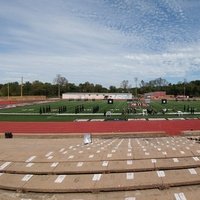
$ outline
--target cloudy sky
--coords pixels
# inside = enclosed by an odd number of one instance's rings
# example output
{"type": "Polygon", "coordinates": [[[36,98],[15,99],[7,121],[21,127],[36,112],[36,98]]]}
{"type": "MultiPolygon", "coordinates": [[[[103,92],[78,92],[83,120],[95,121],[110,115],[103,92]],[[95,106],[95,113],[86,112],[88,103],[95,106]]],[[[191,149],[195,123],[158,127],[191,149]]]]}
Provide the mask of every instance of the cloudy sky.
{"type": "Polygon", "coordinates": [[[77,84],[87,81],[101,84],[107,87],[111,85],[119,86],[122,80],[128,80],[131,85],[135,87],[134,78],[137,77],[139,81],[143,80],[148,81],[159,77],[164,78],[173,83],[186,79],[188,81],[200,79],[200,0],[0,0],[0,83],[5,83],[13,81],[20,81],[22,76],[25,81],[39,80],[45,82],[53,82],[56,74],[60,74],[68,79],[68,81],[77,84]]]}

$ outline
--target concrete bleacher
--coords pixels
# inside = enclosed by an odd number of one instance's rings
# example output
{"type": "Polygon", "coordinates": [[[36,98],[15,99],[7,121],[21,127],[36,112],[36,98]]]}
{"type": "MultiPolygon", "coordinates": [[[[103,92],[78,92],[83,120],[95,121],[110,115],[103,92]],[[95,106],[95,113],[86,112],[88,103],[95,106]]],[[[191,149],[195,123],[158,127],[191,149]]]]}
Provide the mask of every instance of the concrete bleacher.
{"type": "MultiPolygon", "coordinates": [[[[175,199],[179,200],[184,194],[185,200],[193,199],[199,195],[198,189],[193,192],[187,187],[193,188],[200,185],[200,145],[196,141],[186,137],[177,137],[141,138],[132,138],[128,137],[124,138],[93,138],[92,144],[84,145],[82,138],[52,139],[0,139],[0,190],[6,190],[28,192],[52,193],[52,194],[63,193],[73,195],[86,192],[92,194],[83,195],[83,199],[95,199],[96,195],[93,193],[98,193],[100,199],[110,195],[110,199],[114,199],[117,192],[124,195],[121,199],[131,200],[134,199],[146,199],[144,194],[149,192],[148,199],[154,199],[156,194],[164,199],[175,199]],[[138,190],[143,191],[140,195],[136,194],[138,190]],[[175,187],[180,188],[175,191],[175,187]],[[153,193],[154,190],[159,192],[153,193]],[[166,193],[165,189],[169,190],[166,193]]],[[[62,200],[62,197],[57,198],[62,200]]]]}

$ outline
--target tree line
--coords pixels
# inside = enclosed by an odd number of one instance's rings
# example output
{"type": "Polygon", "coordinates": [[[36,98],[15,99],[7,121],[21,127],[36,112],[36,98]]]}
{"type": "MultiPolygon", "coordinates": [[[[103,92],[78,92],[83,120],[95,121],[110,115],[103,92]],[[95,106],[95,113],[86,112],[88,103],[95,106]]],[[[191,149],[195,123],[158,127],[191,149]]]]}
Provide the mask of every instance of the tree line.
{"type": "Polygon", "coordinates": [[[0,84],[0,97],[7,96],[20,96],[22,88],[23,90],[23,95],[44,95],[48,97],[60,97],[62,93],[71,92],[87,92],[94,93],[92,92],[101,93],[123,93],[127,92],[131,93],[136,96],[149,92],[160,91],[165,91],[169,95],[185,95],[193,97],[200,97],[200,80],[196,80],[189,82],[183,81],[185,82],[179,82],[175,84],[169,83],[164,79],[160,78],[155,79],[148,82],[143,81],[143,80],[134,87],[130,85],[128,80],[123,80],[119,87],[111,86],[108,89],[100,84],[94,84],[89,82],[81,83],[78,85],[71,83],[64,77],[57,75],[53,83],[42,82],[38,80],[31,82],[27,82],[23,83],[23,87],[18,82],[13,82],[4,84],[0,84]]]}

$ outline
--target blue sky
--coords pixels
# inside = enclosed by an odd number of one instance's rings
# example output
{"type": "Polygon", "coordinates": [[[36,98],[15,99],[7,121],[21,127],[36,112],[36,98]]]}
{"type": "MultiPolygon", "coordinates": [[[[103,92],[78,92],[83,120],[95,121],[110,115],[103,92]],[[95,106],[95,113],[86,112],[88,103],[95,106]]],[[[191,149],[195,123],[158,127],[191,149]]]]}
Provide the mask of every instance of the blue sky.
{"type": "Polygon", "coordinates": [[[4,83],[16,81],[20,82],[22,75],[25,81],[31,81],[38,80],[52,83],[57,74],[60,74],[68,79],[68,81],[77,84],[87,81],[101,84],[107,87],[111,85],[119,86],[123,80],[128,80],[131,85],[135,86],[134,78],[137,77],[139,82],[142,80],[146,81],[154,79],[159,77],[164,78],[173,83],[186,79],[188,81],[200,79],[200,0],[0,0],[0,83],[4,83]]]}

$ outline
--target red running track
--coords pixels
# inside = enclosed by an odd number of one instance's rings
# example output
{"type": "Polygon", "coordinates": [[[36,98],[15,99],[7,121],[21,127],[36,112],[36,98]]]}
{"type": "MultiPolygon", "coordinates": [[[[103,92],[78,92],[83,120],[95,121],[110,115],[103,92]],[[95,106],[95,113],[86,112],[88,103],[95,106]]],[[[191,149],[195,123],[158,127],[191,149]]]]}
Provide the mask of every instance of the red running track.
{"type": "Polygon", "coordinates": [[[0,133],[9,132],[17,133],[18,134],[22,133],[47,134],[54,134],[59,133],[63,134],[72,133],[97,133],[130,132],[165,132],[168,134],[179,134],[183,131],[192,130],[200,130],[200,120],[196,119],[194,120],[181,120],[149,121],[114,121],[100,122],[0,122],[0,133]]]}

